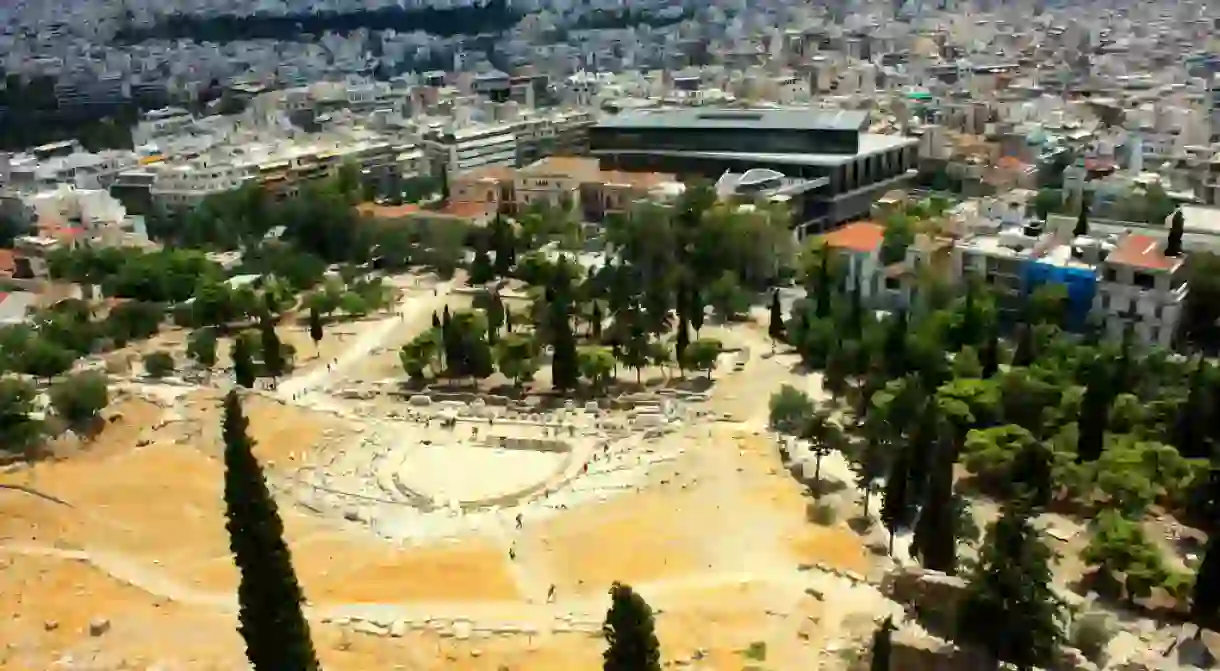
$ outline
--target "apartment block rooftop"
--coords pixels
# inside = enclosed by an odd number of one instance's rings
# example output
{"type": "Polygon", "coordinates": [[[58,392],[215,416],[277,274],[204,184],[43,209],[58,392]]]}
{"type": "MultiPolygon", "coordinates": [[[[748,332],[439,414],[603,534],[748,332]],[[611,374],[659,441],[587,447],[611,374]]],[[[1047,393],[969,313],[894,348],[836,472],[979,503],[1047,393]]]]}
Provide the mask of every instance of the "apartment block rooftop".
{"type": "Polygon", "coordinates": [[[758,130],[813,131],[865,131],[869,124],[869,114],[863,111],[802,109],[722,109],[691,108],[687,109],[646,109],[630,111],[602,119],[599,126],[621,130],[638,129],[740,130],[746,128],[758,130]]]}

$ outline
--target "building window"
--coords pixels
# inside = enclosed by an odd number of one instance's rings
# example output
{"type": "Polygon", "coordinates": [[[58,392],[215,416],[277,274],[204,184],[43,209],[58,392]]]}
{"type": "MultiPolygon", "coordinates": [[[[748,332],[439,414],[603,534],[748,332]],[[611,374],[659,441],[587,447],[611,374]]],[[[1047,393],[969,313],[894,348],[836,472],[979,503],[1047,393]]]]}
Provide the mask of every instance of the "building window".
{"type": "Polygon", "coordinates": [[[1155,286],[1155,277],[1149,273],[1141,272],[1136,272],[1134,276],[1134,281],[1135,285],[1145,289],[1153,289],[1155,286]]]}

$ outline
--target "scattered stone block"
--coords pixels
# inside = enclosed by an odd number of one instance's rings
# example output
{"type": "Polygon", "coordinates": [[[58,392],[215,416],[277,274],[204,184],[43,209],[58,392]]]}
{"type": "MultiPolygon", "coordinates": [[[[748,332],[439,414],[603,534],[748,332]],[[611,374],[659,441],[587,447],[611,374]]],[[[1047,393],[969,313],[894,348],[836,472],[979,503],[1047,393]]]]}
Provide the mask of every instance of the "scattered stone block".
{"type": "Polygon", "coordinates": [[[90,620],[88,627],[88,632],[90,636],[95,637],[102,636],[110,630],[111,625],[110,621],[106,618],[98,616],[90,620]]]}

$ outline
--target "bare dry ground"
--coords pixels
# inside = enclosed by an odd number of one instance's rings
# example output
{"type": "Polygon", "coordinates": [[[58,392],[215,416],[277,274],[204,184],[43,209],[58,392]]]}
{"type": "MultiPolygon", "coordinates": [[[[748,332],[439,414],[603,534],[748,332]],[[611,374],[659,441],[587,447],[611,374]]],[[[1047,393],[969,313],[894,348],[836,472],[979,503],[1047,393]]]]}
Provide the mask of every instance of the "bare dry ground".
{"type": "MultiPolygon", "coordinates": [[[[571,509],[504,535],[470,533],[424,545],[398,546],[283,502],[280,509],[297,572],[311,606],[319,608],[388,603],[425,608],[433,602],[536,612],[546,606],[541,592],[554,585],[558,601],[600,618],[605,592],[613,580],[635,584],[658,610],[659,636],[668,659],[703,657],[702,668],[736,671],[749,664],[741,652],[753,642],[768,644],[768,665],[818,667],[802,637],[814,637],[823,606],[776,573],[795,573],[796,566],[815,562],[864,573],[868,559],[863,545],[847,528],[811,526],[805,519],[806,497],[781,467],[769,438],[739,427],[698,426],[682,432],[691,448],[649,487],[571,509]],[[518,553],[516,561],[507,556],[510,543],[518,553]]],[[[132,397],[114,404],[118,417],[90,442],[62,451],[66,456],[0,475],[0,484],[18,484],[67,503],[0,489],[0,607],[13,616],[0,621],[0,671],[45,669],[66,655],[186,669],[236,669],[243,657],[231,604],[237,580],[224,527],[217,392],[195,391],[171,409],[184,420],[156,429],[167,409],[132,397]],[[89,620],[108,618],[112,628],[102,636],[89,636],[89,620]]],[[[342,633],[336,625],[314,623],[314,640],[325,666],[332,671],[402,668],[423,669],[564,671],[597,668],[603,643],[595,633],[521,635],[461,641],[415,631],[397,639],[342,633]]],[[[273,475],[288,469],[327,434],[340,436],[353,428],[335,417],[251,394],[245,404],[258,455],[273,475]]],[[[762,381],[742,376],[726,384],[731,405],[743,415],[758,412],[762,381]]],[[[393,345],[348,373],[368,379],[387,373],[393,345]]]]}

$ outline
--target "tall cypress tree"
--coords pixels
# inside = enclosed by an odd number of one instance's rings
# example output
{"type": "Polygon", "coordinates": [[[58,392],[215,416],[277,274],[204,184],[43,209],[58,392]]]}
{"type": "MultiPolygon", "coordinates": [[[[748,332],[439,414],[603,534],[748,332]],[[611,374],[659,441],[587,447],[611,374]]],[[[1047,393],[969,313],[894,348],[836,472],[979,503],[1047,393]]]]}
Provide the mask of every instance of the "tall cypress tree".
{"type": "Polygon", "coordinates": [[[1085,392],[1082,400],[1078,424],[1077,463],[1095,462],[1101,455],[1104,448],[1104,435],[1108,424],[1110,404],[1113,398],[1112,381],[1102,360],[1096,359],[1088,366],[1085,392]]]}
{"type": "MultiPolygon", "coordinates": [[[[568,287],[552,286],[546,290],[549,329],[553,351],[552,360],[552,383],[555,388],[561,390],[568,390],[576,388],[579,378],[579,373],[575,337],[569,317],[571,303],[568,287]]],[[[566,278],[561,278],[560,282],[567,282],[566,278]]]]}
{"type": "Polygon", "coordinates": [[[1000,348],[998,331],[994,327],[989,330],[987,339],[984,342],[979,354],[979,360],[982,371],[982,375],[984,379],[988,379],[994,376],[999,370],[1000,348]]]}
{"type": "Polygon", "coordinates": [[[1184,216],[1180,207],[1172,216],[1170,230],[1168,237],[1165,255],[1171,257],[1175,257],[1181,255],[1182,251],[1182,241],[1184,233],[1184,216]]]}
{"type": "Polygon", "coordinates": [[[907,350],[906,346],[908,335],[908,321],[906,312],[900,310],[890,318],[884,340],[884,361],[887,374],[892,379],[903,377],[908,373],[907,350]]]}
{"type": "Polygon", "coordinates": [[[1209,456],[1206,425],[1206,381],[1207,363],[1201,356],[1190,379],[1190,387],[1186,401],[1179,408],[1175,423],[1173,444],[1185,458],[1205,458],[1209,456]]]}
{"type": "Polygon", "coordinates": [[[956,458],[954,446],[947,432],[941,431],[923,504],[915,526],[912,549],[926,568],[951,575],[955,573],[957,560],[956,513],[953,497],[953,469],[956,458]]]}
{"type": "Polygon", "coordinates": [[[1088,219],[1089,216],[1090,202],[1088,195],[1084,195],[1073,232],[1073,236],[1076,237],[1087,235],[1089,230],[1088,219]]]}
{"type": "Polygon", "coordinates": [[[1002,660],[1023,669],[1048,668],[1063,638],[1060,622],[1063,605],[1051,586],[1052,573],[1050,566],[1053,554],[1039,538],[1032,524],[1033,512],[1022,505],[1009,505],[991,526],[981,547],[979,559],[969,577],[967,591],[958,612],[958,641],[976,644],[987,652],[997,667],[1002,660]]]}
{"type": "Polygon", "coordinates": [[[1196,577],[1191,604],[1191,619],[1200,626],[1215,629],[1220,627],[1220,530],[1211,529],[1203,560],[1199,566],[1196,577]]]}
{"type": "Polygon", "coordinates": [[[233,366],[236,384],[246,388],[253,388],[256,377],[252,359],[251,344],[246,336],[239,334],[234,341],[232,353],[233,366]]]}
{"type": "Polygon", "coordinates": [[[847,315],[846,330],[846,335],[848,338],[857,339],[862,335],[864,322],[864,312],[862,292],[858,277],[852,287],[849,297],[849,306],[847,315]]]}
{"type": "Polygon", "coordinates": [[[692,287],[691,291],[688,298],[688,309],[690,313],[689,321],[691,326],[694,330],[697,338],[704,322],[704,304],[701,296],[697,288],[692,287]]]}
{"type": "Polygon", "coordinates": [[[770,306],[770,316],[768,328],[768,333],[772,341],[773,351],[776,342],[783,338],[784,334],[784,327],[783,316],[778,289],[772,292],[772,298],[770,306]]]}
{"type": "Polygon", "coordinates": [[[246,655],[255,671],[317,671],[319,666],[310,636],[309,626],[301,610],[303,595],[292,567],[290,553],[283,539],[283,526],[274,500],[265,482],[261,468],[253,452],[253,442],[247,435],[247,423],[236,391],[230,391],[225,400],[223,428],[225,475],[226,528],[230,537],[230,547],[240,575],[238,594],[240,632],[246,644],[246,655]]]}
{"type": "Polygon", "coordinates": [[[831,297],[832,293],[830,264],[831,260],[831,249],[827,247],[822,250],[821,261],[818,272],[818,285],[816,289],[816,314],[818,318],[823,319],[829,317],[831,313],[831,297]]]}
{"type": "Polygon", "coordinates": [[[603,635],[608,645],[603,655],[603,671],[660,671],[661,667],[659,643],[655,631],[655,626],[652,610],[643,598],[626,585],[615,582],[610,589],[611,605],[607,612],[603,628],[603,635]]]}
{"type": "Polygon", "coordinates": [[[679,320],[677,327],[677,334],[675,344],[675,359],[680,371],[685,371],[686,351],[690,342],[686,321],[679,320]]]}
{"type": "Polygon", "coordinates": [[[1013,353],[1012,364],[1015,367],[1028,367],[1033,361],[1035,355],[1034,351],[1033,332],[1032,327],[1028,322],[1019,327],[1016,346],[1013,353]]]}
{"type": "Polygon", "coordinates": [[[316,308],[310,308],[308,320],[310,336],[315,345],[316,350],[319,343],[323,338],[324,334],[322,321],[319,313],[316,308]]]}
{"type": "Polygon", "coordinates": [[[896,446],[896,453],[893,458],[882,495],[881,520],[889,533],[889,553],[893,555],[893,543],[896,532],[910,524],[911,504],[909,499],[908,488],[910,472],[910,452],[902,446],[896,446]]]}
{"type": "Polygon", "coordinates": [[[268,314],[260,322],[260,337],[264,370],[267,375],[277,379],[285,373],[286,363],[281,343],[275,330],[274,320],[268,314]]]}
{"type": "Polygon", "coordinates": [[[891,615],[880,623],[874,632],[872,641],[869,671],[889,671],[892,643],[892,632],[896,629],[891,615]]]}

